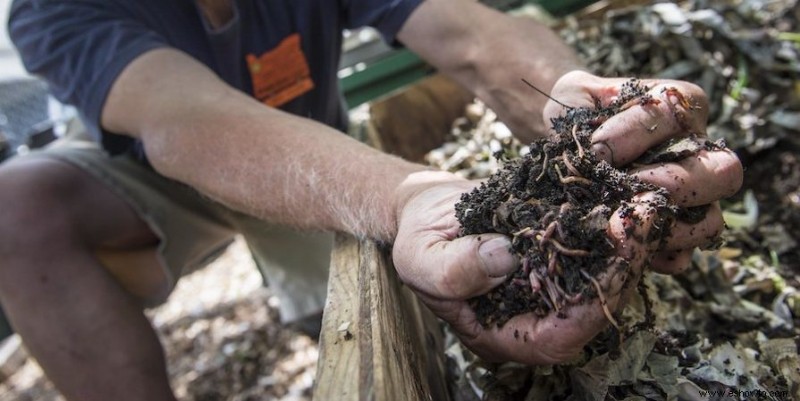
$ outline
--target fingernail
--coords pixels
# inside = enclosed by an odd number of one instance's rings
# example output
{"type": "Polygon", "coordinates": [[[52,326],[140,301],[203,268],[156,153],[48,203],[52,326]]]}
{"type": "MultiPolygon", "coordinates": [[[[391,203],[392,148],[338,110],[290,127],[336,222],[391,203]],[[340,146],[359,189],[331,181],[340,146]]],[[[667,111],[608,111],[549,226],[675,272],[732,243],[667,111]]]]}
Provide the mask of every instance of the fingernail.
{"type": "Polygon", "coordinates": [[[479,247],[478,252],[483,266],[486,272],[489,277],[500,277],[509,274],[518,268],[519,264],[517,257],[510,252],[511,244],[507,238],[503,237],[499,237],[483,242],[479,247]]]}
{"type": "Polygon", "coordinates": [[[608,144],[604,141],[600,142],[596,142],[591,145],[591,150],[597,157],[610,163],[614,162],[613,161],[613,152],[608,144]]]}

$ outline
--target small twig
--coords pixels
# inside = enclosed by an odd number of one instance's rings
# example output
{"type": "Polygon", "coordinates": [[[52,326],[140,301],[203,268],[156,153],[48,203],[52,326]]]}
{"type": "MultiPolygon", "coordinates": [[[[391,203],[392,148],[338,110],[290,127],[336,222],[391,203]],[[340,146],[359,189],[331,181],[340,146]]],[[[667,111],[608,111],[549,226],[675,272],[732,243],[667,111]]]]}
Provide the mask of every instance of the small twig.
{"type": "Polygon", "coordinates": [[[613,315],[608,308],[606,300],[601,287],[599,283],[595,278],[591,276],[583,269],[581,269],[580,272],[585,278],[591,281],[595,288],[597,292],[604,313],[611,324],[621,333],[620,327],[613,315]]]}
{"type": "Polygon", "coordinates": [[[568,109],[573,109],[573,107],[567,105],[559,101],[551,96],[545,92],[541,90],[526,80],[525,78],[521,78],[522,81],[530,87],[539,93],[551,100],[564,107],[568,109]]]}

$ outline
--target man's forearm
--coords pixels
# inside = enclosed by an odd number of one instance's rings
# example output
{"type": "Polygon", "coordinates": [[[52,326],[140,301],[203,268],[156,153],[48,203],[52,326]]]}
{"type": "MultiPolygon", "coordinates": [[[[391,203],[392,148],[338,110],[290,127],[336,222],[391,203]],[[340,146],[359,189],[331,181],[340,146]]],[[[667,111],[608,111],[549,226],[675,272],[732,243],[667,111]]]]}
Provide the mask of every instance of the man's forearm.
{"type": "Polygon", "coordinates": [[[517,135],[529,140],[546,129],[541,116],[547,99],[522,83],[523,78],[548,93],[557,79],[565,73],[582,67],[575,53],[549,28],[528,18],[514,18],[488,8],[473,1],[425,0],[411,16],[398,36],[403,43],[444,73],[449,75],[469,89],[496,111],[503,121],[507,123],[517,135]]]}
{"type": "Polygon", "coordinates": [[[270,221],[299,227],[345,231],[390,241],[396,231],[393,192],[407,176],[421,167],[375,151],[323,125],[289,115],[281,115],[273,110],[221,112],[202,117],[177,129],[187,132],[175,135],[151,132],[145,142],[146,152],[159,172],[191,185],[203,193],[233,208],[270,221]]]}
{"type": "Polygon", "coordinates": [[[372,149],[324,125],[265,106],[242,93],[227,87],[208,71],[185,55],[171,50],[157,50],[142,56],[126,69],[112,90],[104,112],[104,123],[107,128],[129,133],[142,139],[148,159],[160,173],[194,187],[208,196],[233,208],[273,222],[308,228],[346,231],[383,240],[392,240],[396,231],[397,190],[409,175],[425,168],[372,149]]]}

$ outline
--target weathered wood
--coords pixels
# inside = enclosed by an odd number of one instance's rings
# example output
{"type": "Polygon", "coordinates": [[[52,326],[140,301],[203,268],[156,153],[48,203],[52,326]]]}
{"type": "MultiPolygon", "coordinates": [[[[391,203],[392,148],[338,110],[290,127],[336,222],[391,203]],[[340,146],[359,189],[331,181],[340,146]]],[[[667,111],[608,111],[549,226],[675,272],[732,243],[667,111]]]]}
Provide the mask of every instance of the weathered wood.
{"type": "MultiPolygon", "coordinates": [[[[313,399],[328,401],[448,401],[444,371],[444,354],[442,334],[438,321],[410,290],[401,284],[387,252],[371,241],[339,235],[336,240],[329,278],[329,286],[320,341],[320,354],[313,399]]],[[[375,147],[413,161],[421,161],[426,153],[444,142],[453,120],[463,114],[465,105],[473,99],[463,88],[441,76],[434,76],[401,92],[371,104],[371,124],[368,141],[375,147]]]]}
{"type": "Polygon", "coordinates": [[[360,340],[362,329],[359,325],[359,289],[357,272],[359,256],[358,244],[354,239],[341,236],[337,236],[332,256],[327,297],[320,338],[320,352],[314,390],[314,400],[359,400],[359,378],[361,363],[359,359],[359,347],[356,340],[360,340]]]}
{"type": "Polygon", "coordinates": [[[407,400],[411,401],[448,400],[443,374],[443,360],[441,332],[435,319],[413,294],[399,282],[388,253],[371,241],[338,235],[332,261],[328,294],[320,342],[320,355],[314,393],[314,400],[359,401],[382,401],[407,400]]]}
{"type": "Polygon", "coordinates": [[[441,75],[434,75],[403,91],[371,104],[370,109],[371,118],[370,141],[378,148],[386,152],[400,156],[411,161],[422,162],[425,154],[446,142],[453,122],[457,117],[464,115],[464,107],[475,97],[460,85],[441,75]]]}

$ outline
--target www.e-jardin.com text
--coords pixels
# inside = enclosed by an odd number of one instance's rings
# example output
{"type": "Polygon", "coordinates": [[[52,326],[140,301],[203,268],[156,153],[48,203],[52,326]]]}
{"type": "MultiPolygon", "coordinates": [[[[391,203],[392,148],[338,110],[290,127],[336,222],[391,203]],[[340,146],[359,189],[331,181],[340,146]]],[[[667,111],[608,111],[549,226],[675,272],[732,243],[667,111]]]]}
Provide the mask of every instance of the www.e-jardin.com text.
{"type": "Polygon", "coordinates": [[[745,400],[758,397],[771,397],[780,400],[789,400],[789,392],[786,390],[775,391],[757,390],[749,390],[743,391],[730,389],[728,390],[708,391],[700,390],[699,392],[702,397],[714,398],[719,397],[737,397],[745,400]]]}

